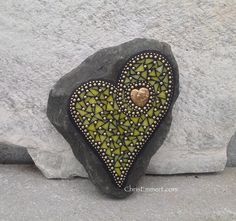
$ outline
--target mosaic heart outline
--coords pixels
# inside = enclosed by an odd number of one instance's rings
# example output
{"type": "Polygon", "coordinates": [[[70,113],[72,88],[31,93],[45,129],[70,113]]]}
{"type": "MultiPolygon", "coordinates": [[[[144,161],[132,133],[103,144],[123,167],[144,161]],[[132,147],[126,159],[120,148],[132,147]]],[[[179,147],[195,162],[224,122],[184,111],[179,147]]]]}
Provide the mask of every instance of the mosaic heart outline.
{"type": "Polygon", "coordinates": [[[148,51],[143,51],[129,58],[123,68],[118,75],[116,83],[105,80],[92,80],[82,83],[75,89],[70,97],[69,104],[69,113],[76,126],[102,161],[115,184],[120,188],[124,186],[130,170],[136,159],[147,142],[151,139],[151,135],[155,132],[167,113],[171,104],[174,91],[174,84],[175,80],[172,66],[166,57],[157,51],[152,50],[148,51]],[[130,96],[132,89],[138,89],[142,87],[148,88],[150,96],[144,107],[137,106],[132,100],[130,96]]]}

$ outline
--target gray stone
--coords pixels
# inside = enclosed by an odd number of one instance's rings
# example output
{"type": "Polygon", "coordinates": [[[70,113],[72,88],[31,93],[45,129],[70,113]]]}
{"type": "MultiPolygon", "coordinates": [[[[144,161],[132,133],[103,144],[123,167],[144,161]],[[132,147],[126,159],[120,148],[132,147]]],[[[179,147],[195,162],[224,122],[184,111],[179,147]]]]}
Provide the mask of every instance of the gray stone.
{"type": "Polygon", "coordinates": [[[0,143],[0,163],[5,164],[31,164],[34,162],[28,153],[27,149],[25,147],[21,147],[14,145],[0,143]]]}
{"type": "Polygon", "coordinates": [[[141,180],[136,192],[130,197],[124,200],[115,200],[109,199],[100,193],[88,179],[83,179],[79,178],[71,180],[46,180],[37,169],[31,166],[0,165],[0,208],[1,220],[8,221],[40,221],[45,220],[56,221],[60,220],[79,221],[91,221],[95,220],[102,221],[113,220],[120,221],[129,220],[141,221],[145,220],[150,221],[236,221],[236,168],[227,168],[223,173],[203,174],[199,174],[197,178],[193,175],[165,176],[146,176],[141,180]],[[142,188],[144,191],[137,192],[142,188]]]}
{"type": "Polygon", "coordinates": [[[227,150],[227,166],[230,167],[236,167],[236,132],[232,137],[228,145],[227,150]]]}
{"type": "Polygon", "coordinates": [[[136,39],[117,46],[103,49],[90,56],[75,69],[61,78],[54,86],[49,95],[47,114],[48,118],[55,127],[63,136],[71,146],[76,157],[82,164],[85,168],[92,182],[96,185],[105,193],[120,198],[129,195],[123,188],[118,188],[112,181],[103,164],[94,151],[87,143],[87,141],[73,124],[68,113],[68,102],[73,91],[82,83],[92,80],[98,80],[102,79],[106,81],[111,81],[115,86],[116,80],[128,59],[133,55],[146,50],[153,50],[160,51],[168,60],[172,66],[175,80],[175,87],[173,99],[167,115],[157,130],[153,134],[151,140],[146,144],[141,154],[137,157],[135,162],[132,167],[131,171],[127,177],[126,185],[136,186],[136,184],[142,175],[144,175],[150,159],[153,155],[161,146],[169,130],[172,118],[171,113],[173,105],[177,98],[179,93],[178,71],[178,67],[169,45],[165,43],[150,39],[136,39]]]}
{"type": "Polygon", "coordinates": [[[0,123],[0,142],[13,144],[27,148],[35,163],[48,178],[66,178],[79,175],[88,176],[74,156],[69,145],[50,123],[46,116],[46,109],[48,93],[57,80],[90,55],[102,48],[122,43],[136,37],[159,39],[166,41],[170,44],[177,60],[180,71],[180,95],[173,109],[174,117],[170,131],[163,145],[153,157],[146,173],[159,174],[192,173],[222,171],[226,163],[226,148],[231,136],[235,132],[236,114],[235,43],[235,32],[232,23],[235,19],[234,0],[223,1],[219,0],[193,1],[180,0],[158,1],[154,0],[144,1],[89,1],[83,0],[76,2],[55,0],[51,1],[33,1],[23,0],[19,1],[10,0],[1,2],[0,43],[0,123]]]}

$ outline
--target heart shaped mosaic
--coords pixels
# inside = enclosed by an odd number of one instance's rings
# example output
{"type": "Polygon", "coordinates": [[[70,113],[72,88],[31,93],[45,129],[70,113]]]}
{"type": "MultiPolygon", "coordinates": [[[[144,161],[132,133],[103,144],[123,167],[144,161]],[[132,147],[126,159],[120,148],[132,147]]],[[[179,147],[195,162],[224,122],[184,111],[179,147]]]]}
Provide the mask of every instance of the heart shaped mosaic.
{"type": "Polygon", "coordinates": [[[158,127],[170,108],[174,90],[174,76],[173,69],[167,58],[157,51],[145,51],[132,56],[127,62],[118,77],[117,83],[113,84],[107,81],[99,80],[93,80],[82,84],[73,92],[70,98],[69,111],[73,121],[89,143],[96,152],[104,164],[116,185],[120,188],[124,186],[126,180],[129,172],[135,160],[148,141],[153,133],[158,127]]]}

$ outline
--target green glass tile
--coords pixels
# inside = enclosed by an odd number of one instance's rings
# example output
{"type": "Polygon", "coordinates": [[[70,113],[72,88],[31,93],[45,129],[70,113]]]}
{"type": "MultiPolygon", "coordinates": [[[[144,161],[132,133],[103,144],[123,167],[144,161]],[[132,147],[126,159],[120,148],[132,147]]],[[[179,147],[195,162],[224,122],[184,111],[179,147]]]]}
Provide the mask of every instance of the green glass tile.
{"type": "Polygon", "coordinates": [[[126,140],[125,143],[126,147],[127,146],[132,142],[130,140],[126,140]]]}
{"type": "Polygon", "coordinates": [[[110,123],[109,126],[110,129],[115,129],[117,127],[112,123],[110,123]]]}
{"type": "Polygon", "coordinates": [[[99,97],[101,99],[99,100],[104,100],[105,98],[104,94],[102,92],[99,97]]]}
{"type": "Polygon", "coordinates": [[[119,148],[121,146],[117,143],[113,143],[115,148],[119,148]]]}
{"type": "Polygon", "coordinates": [[[102,127],[103,128],[106,130],[108,130],[109,126],[109,123],[105,123],[102,127]]]}
{"type": "Polygon", "coordinates": [[[156,74],[155,70],[152,70],[149,74],[150,77],[155,77],[156,75],[156,74]]]}
{"type": "Polygon", "coordinates": [[[134,133],[134,137],[135,136],[139,135],[139,131],[138,130],[134,130],[133,135],[134,133]]]}
{"type": "Polygon", "coordinates": [[[141,64],[136,70],[136,72],[141,72],[145,70],[143,64],[141,64]]]}
{"type": "Polygon", "coordinates": [[[148,64],[153,62],[153,59],[146,59],[145,63],[148,64]]]}
{"type": "Polygon", "coordinates": [[[80,108],[78,109],[85,107],[86,106],[84,102],[85,101],[81,101],[79,102],[78,102],[75,104],[80,106],[77,106],[80,108]]]}
{"type": "Polygon", "coordinates": [[[114,110],[117,110],[119,108],[117,104],[115,102],[114,106],[114,110]]]}
{"type": "Polygon", "coordinates": [[[131,117],[131,119],[134,123],[138,123],[139,119],[138,117],[131,117]]]}
{"type": "Polygon", "coordinates": [[[129,126],[130,126],[130,122],[128,121],[124,121],[126,122],[122,125],[129,126]]]}
{"type": "Polygon", "coordinates": [[[163,105],[167,102],[166,101],[165,99],[161,99],[162,106],[163,105]]]}
{"type": "Polygon", "coordinates": [[[161,76],[161,72],[156,72],[156,76],[159,77],[161,76]]]}
{"type": "Polygon", "coordinates": [[[133,82],[137,82],[135,81],[140,79],[140,76],[138,75],[134,75],[132,79],[131,81],[130,79],[131,84],[133,82]]]}
{"type": "Polygon", "coordinates": [[[110,136],[114,135],[113,134],[112,132],[107,131],[107,135],[110,136]]]}
{"type": "Polygon", "coordinates": [[[87,119],[84,121],[84,125],[89,125],[90,123],[87,119]]]}
{"type": "MultiPolygon", "coordinates": [[[[130,71],[130,75],[133,75],[137,73],[135,71],[131,69],[130,71]]],[[[128,78],[127,77],[127,79],[128,79],[128,78]]]]}
{"type": "Polygon", "coordinates": [[[128,150],[127,147],[123,146],[121,147],[121,151],[125,151],[128,150]]]}
{"type": "Polygon", "coordinates": [[[77,110],[78,112],[81,116],[85,116],[87,113],[87,112],[79,109],[77,110]]]}
{"type": "Polygon", "coordinates": [[[124,132],[124,129],[123,128],[119,126],[118,129],[121,134],[125,133],[124,132]]]}
{"type": "Polygon", "coordinates": [[[106,151],[106,154],[109,156],[111,156],[111,151],[109,147],[106,151]]]}
{"type": "Polygon", "coordinates": [[[158,64],[157,63],[152,65],[154,66],[151,68],[155,69],[158,68],[158,64]]]}
{"type": "Polygon", "coordinates": [[[153,116],[153,109],[151,108],[147,113],[150,117],[153,116]]]}
{"type": "MultiPolygon", "coordinates": [[[[109,114],[107,114],[106,117],[108,119],[113,119],[113,115],[109,114]]],[[[109,112],[108,111],[108,113],[109,113],[109,112]]]]}
{"type": "Polygon", "coordinates": [[[97,96],[99,92],[97,90],[93,89],[90,90],[92,94],[96,96],[96,94],[97,96]]]}
{"type": "Polygon", "coordinates": [[[88,91],[87,96],[93,96],[93,95],[90,91],[89,93],[88,91]]]}
{"type": "Polygon", "coordinates": [[[123,119],[127,116],[123,113],[120,114],[120,119],[123,119]]]}
{"type": "Polygon", "coordinates": [[[133,140],[135,140],[135,137],[133,136],[129,136],[129,141],[130,139],[133,143],[133,140]]]}
{"type": "Polygon", "coordinates": [[[118,115],[113,115],[116,120],[119,120],[120,116],[121,115],[116,114],[118,115]]]}
{"type": "Polygon", "coordinates": [[[96,105],[95,108],[95,113],[99,113],[104,110],[98,105],[96,105]]]}
{"type": "Polygon", "coordinates": [[[145,80],[147,77],[147,71],[145,71],[141,73],[141,75],[145,80]]]}
{"type": "Polygon", "coordinates": [[[164,84],[163,86],[162,84],[161,89],[163,91],[165,91],[167,89],[164,84]]]}
{"type": "Polygon", "coordinates": [[[109,96],[107,99],[108,102],[113,102],[113,96],[109,96]]]}
{"type": "Polygon", "coordinates": [[[108,112],[109,111],[113,110],[113,108],[108,102],[107,107],[108,112]]]}
{"type": "Polygon", "coordinates": [[[149,120],[145,119],[142,124],[144,126],[148,126],[149,124],[148,125],[148,121],[149,120]]]}
{"type": "Polygon", "coordinates": [[[101,121],[97,121],[97,123],[95,127],[96,127],[97,130],[99,127],[101,127],[101,125],[105,124],[101,121]]]}
{"type": "Polygon", "coordinates": [[[108,147],[106,142],[103,142],[101,146],[103,149],[107,149],[108,147]]]}
{"type": "Polygon", "coordinates": [[[166,99],[166,94],[163,90],[158,96],[159,97],[165,99],[166,99]]]}
{"type": "Polygon", "coordinates": [[[155,84],[154,87],[155,91],[159,91],[160,89],[160,85],[159,84],[155,84]]]}
{"type": "Polygon", "coordinates": [[[89,131],[89,134],[94,140],[96,135],[93,133],[93,132],[89,131]]]}
{"type": "Polygon", "coordinates": [[[134,146],[130,146],[126,147],[128,148],[130,152],[133,152],[135,148],[134,146]]]}
{"type": "Polygon", "coordinates": [[[121,174],[121,170],[119,168],[115,168],[116,173],[119,177],[121,174]]]}
{"type": "Polygon", "coordinates": [[[94,124],[90,124],[90,125],[87,129],[90,131],[96,131],[94,124]]]}
{"type": "Polygon", "coordinates": [[[120,155],[121,153],[121,152],[120,148],[117,148],[114,152],[114,154],[120,155]]]}
{"type": "Polygon", "coordinates": [[[80,98],[82,98],[82,100],[85,95],[85,93],[83,92],[80,93],[80,98]]]}
{"type": "Polygon", "coordinates": [[[130,82],[130,79],[128,78],[126,78],[124,83],[126,84],[130,82]]]}
{"type": "Polygon", "coordinates": [[[88,112],[92,112],[93,111],[91,106],[88,106],[86,110],[88,112]]]}
{"type": "Polygon", "coordinates": [[[102,143],[106,138],[105,136],[101,135],[100,134],[100,139],[102,143]]]}
{"type": "Polygon", "coordinates": [[[77,102],[75,106],[76,109],[81,109],[83,107],[80,105],[81,104],[77,102]]]}
{"type": "Polygon", "coordinates": [[[151,80],[149,81],[151,85],[155,85],[156,83],[156,81],[151,80]]]}
{"type": "Polygon", "coordinates": [[[128,154],[127,153],[123,155],[124,160],[125,159],[129,158],[128,154]]]}
{"type": "Polygon", "coordinates": [[[138,64],[135,64],[133,65],[137,67],[139,63],[140,65],[141,64],[145,62],[145,59],[142,59],[136,62],[138,63],[138,64]]]}
{"type": "Polygon", "coordinates": [[[93,98],[89,98],[88,100],[90,104],[95,104],[96,102],[95,98],[91,97],[93,98]]]}
{"type": "Polygon", "coordinates": [[[158,79],[158,77],[152,77],[151,80],[153,80],[156,84],[156,82],[158,79]]]}
{"type": "Polygon", "coordinates": [[[95,137],[95,141],[98,142],[100,141],[100,136],[97,134],[95,137]]]}
{"type": "Polygon", "coordinates": [[[137,136],[137,137],[140,142],[143,138],[143,136],[137,136]]]}
{"type": "Polygon", "coordinates": [[[109,93],[109,89],[107,89],[103,92],[105,96],[106,94],[108,97],[109,93]]]}
{"type": "Polygon", "coordinates": [[[168,84],[169,80],[168,81],[168,76],[167,74],[163,80],[163,82],[168,84]]]}
{"type": "Polygon", "coordinates": [[[143,126],[139,127],[139,131],[142,132],[144,132],[145,131],[143,127],[141,127],[143,126]]]}
{"type": "Polygon", "coordinates": [[[163,65],[161,66],[156,69],[158,73],[159,72],[162,73],[163,69],[163,65]]]}
{"type": "Polygon", "coordinates": [[[150,126],[154,121],[154,119],[150,118],[148,119],[150,126]]]}
{"type": "Polygon", "coordinates": [[[111,137],[113,138],[112,139],[116,142],[118,140],[119,136],[115,135],[111,137]]]}
{"type": "Polygon", "coordinates": [[[98,113],[98,114],[95,115],[95,119],[98,120],[103,120],[102,116],[98,113]]]}

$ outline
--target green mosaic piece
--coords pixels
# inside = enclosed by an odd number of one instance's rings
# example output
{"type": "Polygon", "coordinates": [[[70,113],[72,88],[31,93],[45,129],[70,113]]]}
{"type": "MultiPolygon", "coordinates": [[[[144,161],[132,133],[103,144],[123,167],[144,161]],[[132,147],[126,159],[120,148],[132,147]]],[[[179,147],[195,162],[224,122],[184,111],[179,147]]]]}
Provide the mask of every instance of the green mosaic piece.
{"type": "Polygon", "coordinates": [[[135,160],[141,149],[145,147],[145,143],[149,140],[152,134],[157,128],[166,114],[170,106],[174,88],[174,78],[172,68],[170,64],[166,58],[158,52],[154,51],[148,51],[137,54],[129,59],[120,74],[116,84],[101,80],[95,80],[87,82],[79,86],[72,94],[70,100],[70,113],[73,120],[76,125],[103,162],[118,187],[122,187],[135,160]],[[148,99],[145,105],[141,107],[131,99],[131,92],[134,88],[138,90],[144,88],[148,89],[149,95],[148,99]]]}

